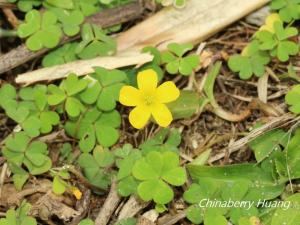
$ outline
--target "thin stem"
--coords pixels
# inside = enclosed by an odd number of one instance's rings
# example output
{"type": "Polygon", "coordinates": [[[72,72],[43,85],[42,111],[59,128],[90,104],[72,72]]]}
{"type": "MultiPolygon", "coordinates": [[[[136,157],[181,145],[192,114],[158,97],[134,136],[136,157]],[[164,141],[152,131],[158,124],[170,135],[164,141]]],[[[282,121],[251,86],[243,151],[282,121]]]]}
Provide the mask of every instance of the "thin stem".
{"type": "Polygon", "coordinates": [[[0,29],[0,38],[7,37],[16,37],[17,35],[17,34],[16,30],[5,30],[1,28],[0,29]]]}

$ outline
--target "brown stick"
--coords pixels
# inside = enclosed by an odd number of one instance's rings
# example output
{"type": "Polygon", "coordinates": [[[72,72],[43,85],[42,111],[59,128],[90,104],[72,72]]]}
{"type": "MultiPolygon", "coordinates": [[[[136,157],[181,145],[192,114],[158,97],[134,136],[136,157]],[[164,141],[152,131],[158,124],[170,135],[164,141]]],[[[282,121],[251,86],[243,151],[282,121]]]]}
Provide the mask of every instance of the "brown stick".
{"type": "MultiPolygon", "coordinates": [[[[140,3],[132,3],[126,5],[103,11],[91,16],[86,19],[86,22],[95,24],[104,28],[125,22],[135,18],[139,16],[143,11],[143,5],[140,3]]],[[[26,45],[23,44],[5,54],[0,57],[0,74],[10,70],[20,65],[37,57],[42,55],[51,49],[42,49],[38,51],[33,52],[27,49],[26,45]]],[[[78,36],[72,38],[64,36],[62,39],[61,44],[62,44],[80,37],[78,36]]]]}
{"type": "Polygon", "coordinates": [[[5,0],[0,0],[0,8],[9,8],[13,9],[16,8],[16,5],[11,3],[9,3],[5,0]]]}
{"type": "Polygon", "coordinates": [[[113,181],[111,187],[110,191],[95,221],[95,225],[107,225],[109,221],[111,216],[118,205],[121,201],[121,197],[118,195],[117,191],[117,187],[116,181],[113,181]]]}
{"type": "Polygon", "coordinates": [[[7,18],[8,22],[14,27],[12,28],[17,28],[18,24],[19,26],[19,21],[18,19],[13,12],[12,9],[8,8],[3,8],[3,12],[7,18]]]}

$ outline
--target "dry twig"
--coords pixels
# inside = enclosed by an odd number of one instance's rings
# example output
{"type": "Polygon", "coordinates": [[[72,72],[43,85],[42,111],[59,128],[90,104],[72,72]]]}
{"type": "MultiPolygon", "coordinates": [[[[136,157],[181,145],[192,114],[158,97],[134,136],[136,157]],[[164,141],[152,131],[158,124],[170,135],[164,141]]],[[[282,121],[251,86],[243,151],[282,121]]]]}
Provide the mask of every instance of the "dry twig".
{"type": "Polygon", "coordinates": [[[108,195],[95,221],[95,225],[107,225],[109,221],[111,216],[118,205],[121,201],[121,197],[118,195],[117,190],[117,185],[115,179],[112,183],[109,194],[108,195]]]}

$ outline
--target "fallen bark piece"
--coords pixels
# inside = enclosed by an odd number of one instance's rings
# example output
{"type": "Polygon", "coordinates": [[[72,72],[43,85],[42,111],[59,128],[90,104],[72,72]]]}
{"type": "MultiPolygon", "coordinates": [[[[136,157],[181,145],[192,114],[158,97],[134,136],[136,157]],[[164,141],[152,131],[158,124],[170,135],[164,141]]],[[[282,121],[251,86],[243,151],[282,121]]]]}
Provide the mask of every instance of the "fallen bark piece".
{"type": "Polygon", "coordinates": [[[186,217],[186,213],[185,211],[181,211],[174,215],[170,214],[166,214],[166,215],[160,218],[159,219],[157,224],[160,225],[171,225],[175,224],[182,219],[186,217]]]}
{"type": "Polygon", "coordinates": [[[186,6],[186,7],[180,10],[170,7],[163,10],[120,35],[117,40],[118,44],[118,51],[123,51],[127,49],[134,49],[139,50],[144,47],[149,45],[158,47],[161,51],[166,50],[167,45],[172,42],[181,43],[191,43],[196,44],[202,41],[221,30],[227,26],[266,4],[270,0],[253,0],[249,1],[233,0],[188,0],[186,6]]]}
{"type": "Polygon", "coordinates": [[[122,208],[118,216],[118,221],[125,218],[133,217],[140,211],[146,207],[151,203],[149,202],[144,202],[137,197],[133,195],[134,196],[131,196],[124,206],[122,208]]]}
{"type": "Polygon", "coordinates": [[[61,219],[65,221],[69,221],[80,214],[80,212],[75,210],[72,208],[66,205],[63,201],[63,196],[58,196],[53,194],[51,188],[49,191],[36,202],[33,205],[29,212],[29,215],[37,217],[37,216],[41,218],[42,220],[46,221],[54,215],[61,219]]]}
{"type": "Polygon", "coordinates": [[[110,191],[104,203],[104,204],[100,210],[100,211],[95,221],[95,225],[107,225],[109,221],[111,216],[118,205],[121,201],[121,197],[118,195],[117,191],[117,187],[116,181],[113,181],[111,186],[110,191]]]}
{"type": "Polygon", "coordinates": [[[42,81],[50,81],[54,80],[61,79],[67,76],[71,73],[74,73],[79,76],[88,74],[94,72],[93,67],[103,67],[107,69],[113,69],[128,66],[137,65],[141,65],[151,61],[153,57],[152,55],[145,53],[129,53],[131,54],[126,53],[111,57],[98,57],[93,59],[87,60],[82,60],[76,61],[61,65],[37,70],[19,75],[16,79],[16,83],[26,84],[26,85],[42,81]]]}
{"type": "MultiPolygon", "coordinates": [[[[118,24],[124,23],[137,17],[143,12],[144,8],[141,3],[132,3],[126,5],[110,9],[105,10],[91,16],[86,19],[86,23],[91,23],[102,27],[104,28],[118,24]]],[[[0,57],[0,74],[10,70],[31,60],[38,57],[51,50],[52,49],[42,49],[38,51],[30,51],[24,43],[16,48],[5,54],[0,57]]],[[[80,36],[72,37],[72,38],[64,36],[62,39],[61,44],[71,41],[79,37],[80,36]]]]}

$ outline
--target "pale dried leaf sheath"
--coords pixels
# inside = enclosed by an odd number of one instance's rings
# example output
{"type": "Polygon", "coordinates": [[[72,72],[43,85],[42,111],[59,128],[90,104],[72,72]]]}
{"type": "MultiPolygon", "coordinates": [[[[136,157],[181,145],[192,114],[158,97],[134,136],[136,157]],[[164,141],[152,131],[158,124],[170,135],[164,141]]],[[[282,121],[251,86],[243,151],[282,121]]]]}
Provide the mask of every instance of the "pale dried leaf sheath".
{"type": "Polygon", "coordinates": [[[87,60],[82,60],[76,61],[61,65],[37,70],[19,75],[16,79],[16,83],[29,84],[42,81],[50,81],[65,78],[69,73],[74,73],[80,76],[94,72],[93,67],[103,67],[107,69],[113,69],[128,66],[137,65],[141,65],[151,61],[153,57],[149,54],[143,53],[144,54],[138,53],[134,53],[128,54],[120,54],[116,56],[110,57],[98,57],[93,59],[87,60]]]}
{"type": "Polygon", "coordinates": [[[179,43],[199,43],[234,22],[266,4],[270,0],[252,0],[248,1],[234,0],[188,0],[186,8],[179,10],[169,7],[163,10],[139,24],[124,33],[117,39],[118,43],[118,50],[123,51],[127,49],[136,49],[138,50],[148,45],[157,46],[161,51],[165,50],[168,43],[174,42],[179,43]]]}

